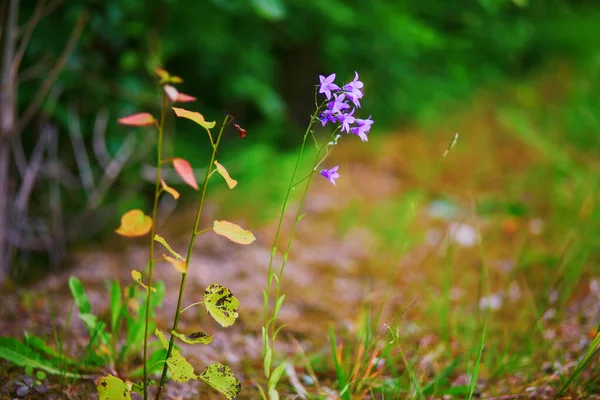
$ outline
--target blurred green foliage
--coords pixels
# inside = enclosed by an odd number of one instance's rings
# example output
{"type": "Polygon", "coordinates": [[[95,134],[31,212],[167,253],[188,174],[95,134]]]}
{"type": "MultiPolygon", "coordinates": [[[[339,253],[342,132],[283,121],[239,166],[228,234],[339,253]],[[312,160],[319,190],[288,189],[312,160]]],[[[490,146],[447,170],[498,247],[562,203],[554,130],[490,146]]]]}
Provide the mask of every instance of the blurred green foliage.
{"type": "MultiPolygon", "coordinates": [[[[31,38],[20,71],[18,100],[21,113],[25,110],[64,47],[78,18],[86,11],[90,16],[80,39],[55,85],[61,94],[43,105],[45,117],[57,123],[61,132],[60,147],[73,152],[66,134],[68,107],[77,104],[85,142],[91,147],[94,118],[99,110],[108,109],[107,149],[115,155],[129,130],[153,143],[153,131],[116,126],[117,117],[148,110],[158,116],[161,93],[153,70],[159,66],[185,79],[180,91],[199,98],[188,108],[202,112],[208,120],[220,121],[229,112],[249,133],[242,142],[231,127],[218,154],[224,162],[235,157],[237,162],[226,165],[243,184],[239,189],[253,195],[258,189],[250,183],[258,181],[266,196],[244,196],[249,204],[239,208],[255,209],[252,203],[277,202],[283,181],[275,180],[289,165],[287,156],[275,155],[274,149],[295,147],[314,107],[314,96],[319,74],[337,73],[338,82],[352,79],[355,70],[365,83],[367,95],[361,115],[372,115],[378,129],[409,123],[438,122],[441,115],[447,117],[478,88],[524,76],[551,60],[598,59],[599,51],[595,38],[600,37],[600,9],[597,0],[447,0],[362,1],[356,0],[122,0],[114,3],[101,0],[60,1],[52,11],[42,17],[31,38]]],[[[565,102],[543,109],[547,116],[561,114],[566,128],[550,133],[568,147],[599,148],[600,135],[592,134],[599,127],[597,85],[600,81],[596,62],[580,68],[589,78],[576,81],[565,102]]],[[[104,218],[104,223],[118,225],[118,216],[131,208],[142,207],[151,197],[151,186],[140,180],[139,159],[123,171],[104,203],[112,205],[112,220],[104,218]]],[[[194,166],[203,167],[200,157],[210,150],[208,140],[190,122],[167,120],[166,154],[189,159],[194,166]]],[[[21,0],[20,23],[23,28],[33,14],[38,0],[21,0]]],[[[36,124],[22,137],[27,154],[37,142],[36,124]]],[[[82,197],[69,197],[69,209],[81,208],[82,197]]],[[[64,158],[66,166],[75,166],[75,159],[64,158]]],[[[270,211],[264,208],[260,217],[268,218],[270,211]]],[[[522,86],[526,97],[529,89],[526,83],[522,86]]],[[[146,152],[144,162],[153,163],[146,152]]]]}
{"type": "MultiPolygon", "coordinates": [[[[291,133],[305,125],[314,105],[314,87],[320,74],[338,73],[338,80],[348,80],[357,69],[367,86],[369,101],[365,102],[366,112],[374,115],[379,126],[431,117],[432,112],[463,98],[479,86],[525,72],[552,57],[569,56],[597,51],[594,38],[600,36],[600,9],[594,0],[529,0],[428,1],[418,0],[368,2],[356,0],[307,0],[302,2],[287,0],[123,0],[116,2],[83,0],[75,2],[65,2],[41,21],[28,48],[26,64],[33,65],[48,54],[60,52],[78,16],[85,10],[90,11],[90,20],[76,51],[59,81],[69,95],[83,101],[82,114],[107,105],[114,111],[113,116],[146,109],[156,109],[158,93],[153,81],[153,69],[160,65],[185,78],[184,91],[200,98],[198,109],[215,119],[229,111],[244,124],[258,141],[274,141],[279,145],[296,145],[291,133]]],[[[23,0],[21,18],[24,23],[34,10],[34,0],[23,0]]],[[[27,105],[29,92],[26,85],[20,98],[27,105]]],[[[54,118],[65,118],[60,105],[54,112],[54,118]]]]}

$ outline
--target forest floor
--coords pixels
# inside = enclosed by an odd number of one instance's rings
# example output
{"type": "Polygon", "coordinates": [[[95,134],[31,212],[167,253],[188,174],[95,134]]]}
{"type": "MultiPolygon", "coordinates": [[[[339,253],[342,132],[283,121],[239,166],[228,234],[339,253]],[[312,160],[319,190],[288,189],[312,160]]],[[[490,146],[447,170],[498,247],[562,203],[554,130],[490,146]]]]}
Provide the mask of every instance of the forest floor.
{"type": "MultiPolygon", "coordinates": [[[[405,129],[380,136],[373,130],[369,143],[344,139],[331,157],[330,165],[339,164],[342,175],[335,188],[324,179],[314,179],[281,284],[286,297],[280,316],[285,327],[279,337],[275,359],[292,364],[283,375],[280,393],[283,398],[306,398],[303,392],[329,399],[383,398],[555,398],[570,377],[595,336],[600,317],[600,271],[598,267],[598,218],[596,185],[600,164],[593,152],[562,147],[553,132],[562,125],[551,123],[568,89],[567,69],[557,67],[531,85],[516,84],[476,95],[469,103],[436,126],[405,129]],[[348,374],[366,378],[341,395],[335,357],[348,374]],[[444,152],[458,131],[458,141],[444,158],[444,152]],[[331,334],[342,356],[332,354],[331,334]],[[477,376],[471,395],[469,378],[477,376]]],[[[220,191],[209,204],[207,217],[231,220],[253,231],[258,240],[250,246],[236,246],[211,233],[199,238],[190,267],[184,305],[200,300],[205,287],[214,282],[229,287],[240,301],[240,319],[228,330],[217,326],[200,307],[182,313],[181,331],[205,330],[214,334],[212,345],[197,347],[182,345],[182,353],[198,368],[216,360],[227,364],[244,385],[240,399],[260,399],[255,384],[264,384],[261,353],[262,296],[276,224],[277,208],[261,211],[261,185],[255,181],[254,197],[233,205],[219,199],[237,193],[220,191]],[[261,212],[273,215],[260,223],[252,216],[261,212]]],[[[148,253],[141,240],[119,252],[100,247],[76,253],[72,268],[26,288],[11,288],[3,293],[0,314],[0,333],[22,337],[24,330],[53,341],[53,326],[64,326],[72,300],[68,291],[68,275],[75,275],[82,281],[96,313],[108,319],[108,292],[104,281],[114,279],[129,283],[131,269],[142,269],[148,253]]],[[[159,263],[156,277],[167,285],[165,300],[157,316],[157,325],[168,332],[177,299],[179,276],[173,269],[159,263]]],[[[590,398],[600,391],[599,367],[594,361],[569,386],[561,398],[590,398]]],[[[195,211],[182,208],[161,231],[176,249],[184,250],[195,211]]],[[[55,398],[95,398],[92,381],[58,383],[50,377],[50,393],[65,392],[55,398]]],[[[192,385],[170,384],[167,394],[170,399],[222,398],[200,382],[192,385]]],[[[87,334],[75,311],[66,339],[76,348],[87,334]]],[[[0,382],[15,379],[23,371],[1,362],[0,382]]],[[[285,178],[287,171],[275,172],[269,179],[285,178]]],[[[284,222],[284,237],[291,224],[284,222]]]]}

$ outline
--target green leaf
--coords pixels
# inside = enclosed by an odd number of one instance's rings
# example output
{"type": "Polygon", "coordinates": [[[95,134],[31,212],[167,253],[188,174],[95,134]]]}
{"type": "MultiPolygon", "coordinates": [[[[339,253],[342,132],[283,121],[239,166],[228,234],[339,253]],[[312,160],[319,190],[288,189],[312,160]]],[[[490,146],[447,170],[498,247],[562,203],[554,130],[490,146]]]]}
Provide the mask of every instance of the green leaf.
{"type": "Polygon", "coordinates": [[[268,392],[270,393],[274,391],[285,369],[287,364],[284,362],[275,368],[270,377],[268,383],[268,392]]]}
{"type": "Polygon", "coordinates": [[[154,240],[162,244],[174,257],[180,261],[185,261],[185,258],[184,258],[179,254],[173,250],[163,237],[157,234],[155,234],[154,240]]]}
{"type": "Polygon", "coordinates": [[[207,344],[211,343],[213,336],[201,331],[192,333],[188,335],[181,334],[175,331],[170,332],[176,337],[185,343],[190,344],[207,344]]]}
{"type": "Polygon", "coordinates": [[[111,330],[115,335],[121,312],[122,306],[121,288],[117,280],[112,281],[110,292],[110,300],[111,322],[111,330]]]}
{"type": "MultiPolygon", "coordinates": [[[[167,364],[172,375],[172,379],[176,382],[187,382],[192,379],[198,379],[198,376],[194,372],[193,366],[173,347],[170,357],[167,360],[167,364]]],[[[165,349],[168,349],[169,345],[162,331],[156,328],[155,333],[158,338],[165,349]]]]}
{"type": "MultiPolygon", "coordinates": [[[[131,391],[136,393],[140,395],[143,395],[143,381],[142,381],[138,383],[132,383],[131,391]]],[[[148,378],[147,382],[147,386],[150,387],[156,385],[158,382],[156,380],[148,378]]],[[[161,369],[162,371],[162,366],[161,369]]]]}
{"type": "Polygon", "coordinates": [[[15,338],[9,337],[0,337],[0,358],[4,359],[20,367],[29,367],[35,369],[42,370],[48,373],[56,375],[62,375],[69,378],[78,378],[81,377],[77,374],[67,372],[54,366],[51,361],[43,359],[40,354],[37,353],[15,338]]]}
{"type": "Polygon", "coordinates": [[[204,295],[204,303],[207,311],[221,326],[226,327],[230,326],[234,323],[238,316],[238,312],[239,300],[231,293],[229,289],[217,284],[211,284],[206,289],[204,295]]]}
{"type": "Polygon", "coordinates": [[[270,20],[279,20],[285,16],[286,12],[284,4],[281,0],[252,0],[251,2],[253,6],[259,15],[270,20]]]}
{"type": "Polygon", "coordinates": [[[127,384],[117,377],[112,375],[108,375],[102,378],[101,378],[97,386],[99,400],[115,400],[120,399],[127,400],[131,400],[131,392],[127,384]]]}
{"type": "Polygon", "coordinates": [[[69,285],[72,295],[79,310],[80,314],[85,314],[90,313],[92,309],[91,304],[86,294],[82,284],[80,280],[74,276],[70,276],[69,281],[69,285]]]}
{"type": "Polygon", "coordinates": [[[280,309],[285,299],[285,295],[281,295],[277,300],[275,304],[273,315],[276,316],[277,316],[280,309]]]}
{"type": "Polygon", "coordinates": [[[203,381],[224,395],[229,400],[235,399],[241,390],[241,383],[237,380],[228,367],[219,363],[215,363],[208,366],[199,376],[203,381]]]}

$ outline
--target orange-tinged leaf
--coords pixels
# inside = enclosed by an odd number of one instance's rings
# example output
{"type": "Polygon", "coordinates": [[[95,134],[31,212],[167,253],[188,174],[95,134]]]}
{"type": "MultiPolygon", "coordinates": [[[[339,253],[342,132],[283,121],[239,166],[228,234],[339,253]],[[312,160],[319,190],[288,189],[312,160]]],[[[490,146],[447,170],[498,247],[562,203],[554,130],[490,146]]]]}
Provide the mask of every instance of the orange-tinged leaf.
{"type": "Polygon", "coordinates": [[[172,102],[175,103],[191,102],[196,101],[196,98],[192,96],[182,93],[178,92],[177,89],[172,86],[168,85],[167,84],[164,88],[166,93],[172,102]]]}
{"type": "Polygon", "coordinates": [[[255,239],[254,235],[249,231],[244,229],[238,225],[235,224],[228,221],[214,221],[213,228],[214,232],[219,235],[223,236],[236,243],[246,245],[252,243],[255,239]]]}
{"type": "Polygon", "coordinates": [[[159,78],[162,79],[168,79],[170,76],[168,72],[165,69],[161,68],[156,68],[155,71],[159,78]]]}
{"type": "Polygon", "coordinates": [[[237,180],[231,178],[228,172],[218,161],[213,161],[216,166],[217,171],[225,180],[229,188],[232,189],[238,184],[237,180]]]}
{"type": "Polygon", "coordinates": [[[149,113],[142,113],[134,114],[129,116],[120,118],[118,121],[120,124],[132,126],[146,126],[153,125],[157,123],[156,119],[149,113]]]}
{"type": "Polygon", "coordinates": [[[192,96],[178,92],[178,90],[174,87],[169,85],[165,85],[164,88],[165,92],[171,101],[171,102],[175,103],[182,102],[191,102],[196,101],[196,98],[192,96]]]}
{"type": "Polygon", "coordinates": [[[152,226],[152,221],[151,217],[145,215],[142,210],[135,209],[127,212],[121,217],[121,225],[115,232],[122,236],[131,237],[143,236],[149,232],[152,226]]]}
{"type": "Polygon", "coordinates": [[[161,183],[163,190],[172,195],[175,200],[178,200],[180,196],[179,192],[176,190],[168,186],[164,180],[162,179],[161,178],[161,183]]]}
{"type": "Polygon", "coordinates": [[[192,102],[196,101],[196,98],[192,96],[182,93],[179,92],[177,97],[175,101],[176,102],[184,103],[185,102],[192,102]]]}
{"type": "Polygon", "coordinates": [[[215,126],[216,122],[215,121],[207,122],[202,114],[195,112],[176,107],[172,107],[173,111],[175,112],[178,117],[185,118],[193,121],[200,125],[206,129],[211,129],[215,126]]]}
{"type": "Polygon", "coordinates": [[[199,190],[199,187],[193,172],[193,170],[189,162],[181,158],[174,158],[172,161],[174,167],[176,171],[183,181],[192,187],[196,190],[199,190]]]}
{"type": "Polygon", "coordinates": [[[185,260],[182,261],[169,256],[163,254],[164,259],[170,263],[177,271],[183,274],[187,273],[187,264],[185,260]]]}

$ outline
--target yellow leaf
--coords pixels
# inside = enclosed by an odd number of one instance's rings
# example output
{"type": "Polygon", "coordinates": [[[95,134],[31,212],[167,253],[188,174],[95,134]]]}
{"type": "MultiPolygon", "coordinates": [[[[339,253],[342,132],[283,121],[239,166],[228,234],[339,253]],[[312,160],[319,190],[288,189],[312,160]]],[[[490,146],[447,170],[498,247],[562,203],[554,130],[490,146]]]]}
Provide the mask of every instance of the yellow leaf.
{"type": "Polygon", "coordinates": [[[252,243],[255,239],[254,235],[250,231],[246,230],[235,224],[228,221],[214,221],[213,228],[214,232],[219,235],[223,236],[236,243],[246,245],[252,243]]]}
{"type": "Polygon", "coordinates": [[[149,232],[152,226],[152,221],[151,217],[145,215],[142,210],[135,209],[127,212],[121,217],[121,225],[115,232],[122,236],[131,237],[143,236],[149,232]]]}
{"type": "Polygon", "coordinates": [[[238,184],[237,180],[231,178],[228,172],[218,161],[213,161],[216,166],[217,171],[225,180],[229,188],[232,189],[238,184]]]}
{"type": "Polygon", "coordinates": [[[178,253],[173,250],[163,237],[155,233],[154,240],[160,243],[175,257],[179,260],[181,261],[185,261],[185,259],[178,253]]]}
{"type": "Polygon", "coordinates": [[[216,122],[215,121],[207,122],[202,114],[195,112],[189,111],[181,108],[171,107],[177,116],[191,120],[195,122],[200,125],[206,129],[211,129],[215,126],[216,122]]]}
{"type": "Polygon", "coordinates": [[[168,186],[164,180],[162,178],[161,180],[161,184],[164,191],[172,195],[175,200],[178,200],[180,196],[179,192],[176,190],[168,186]]]}
{"type": "MultiPolygon", "coordinates": [[[[131,273],[132,278],[137,282],[143,287],[147,290],[146,291],[148,290],[148,286],[143,283],[142,280],[142,276],[140,272],[136,270],[132,270],[131,273]]],[[[158,290],[156,288],[152,288],[152,291],[155,292],[158,290]]]]}
{"type": "Polygon", "coordinates": [[[183,274],[187,273],[187,264],[185,260],[182,261],[166,255],[163,255],[164,259],[170,263],[177,271],[183,274]]]}

